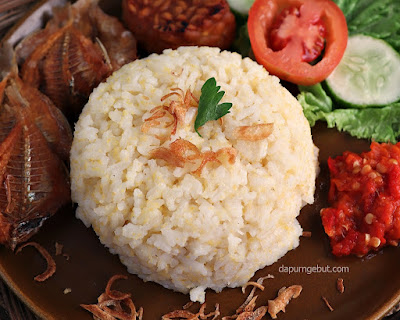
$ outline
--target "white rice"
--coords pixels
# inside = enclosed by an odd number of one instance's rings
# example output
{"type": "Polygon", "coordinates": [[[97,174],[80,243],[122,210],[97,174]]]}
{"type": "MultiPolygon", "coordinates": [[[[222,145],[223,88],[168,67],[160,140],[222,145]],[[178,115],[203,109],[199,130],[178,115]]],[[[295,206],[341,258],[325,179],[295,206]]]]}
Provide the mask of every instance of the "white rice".
{"type": "Polygon", "coordinates": [[[77,215],[88,227],[92,226],[103,244],[118,255],[129,271],[146,280],[154,281],[168,288],[185,293],[191,292],[191,300],[204,301],[204,289],[209,288],[219,291],[226,287],[240,286],[247,282],[257,270],[275,262],[288,251],[297,247],[302,230],[296,218],[303,205],[313,202],[317,165],[317,149],[313,144],[309,126],[296,99],[280,84],[278,78],[268,75],[264,68],[248,58],[242,59],[240,55],[213,48],[182,47],[132,62],[116,72],[93,92],[76,125],[71,155],[72,200],[78,204],[77,215]],[[221,102],[233,102],[231,112],[223,118],[223,124],[219,121],[209,121],[200,129],[201,137],[193,130],[197,108],[191,108],[172,139],[162,144],[166,147],[178,138],[186,139],[197,146],[202,152],[210,150],[215,151],[225,147],[233,147],[238,151],[235,163],[207,164],[199,176],[192,174],[189,166],[175,168],[167,165],[164,161],[150,158],[150,152],[161,145],[153,130],[147,134],[140,131],[143,121],[151,116],[150,110],[161,104],[161,98],[173,88],[190,89],[196,98],[200,97],[202,84],[211,77],[215,77],[218,86],[226,92],[221,102]],[[257,141],[237,140],[233,132],[236,127],[273,122],[273,131],[267,138],[257,141]]]}

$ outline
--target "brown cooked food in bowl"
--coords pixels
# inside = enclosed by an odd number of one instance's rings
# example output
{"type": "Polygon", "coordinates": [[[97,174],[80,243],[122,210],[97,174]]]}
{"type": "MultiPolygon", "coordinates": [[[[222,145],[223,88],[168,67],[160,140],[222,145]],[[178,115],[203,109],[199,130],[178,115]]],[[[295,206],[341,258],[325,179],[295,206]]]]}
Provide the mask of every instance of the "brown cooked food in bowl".
{"type": "Polygon", "coordinates": [[[219,47],[226,50],[231,44],[234,38],[235,32],[235,19],[226,0],[188,0],[184,1],[158,0],[123,0],[123,19],[128,28],[132,31],[141,47],[150,53],[160,53],[167,48],[171,48],[175,49],[181,46],[206,46],[219,47]]]}

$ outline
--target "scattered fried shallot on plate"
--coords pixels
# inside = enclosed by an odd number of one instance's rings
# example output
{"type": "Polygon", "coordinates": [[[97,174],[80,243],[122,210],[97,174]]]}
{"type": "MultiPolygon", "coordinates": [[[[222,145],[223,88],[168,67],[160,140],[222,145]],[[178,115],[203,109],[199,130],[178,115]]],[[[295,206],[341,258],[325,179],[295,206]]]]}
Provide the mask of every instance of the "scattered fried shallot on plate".
{"type": "Polygon", "coordinates": [[[263,277],[261,277],[256,281],[257,285],[254,285],[253,282],[249,282],[242,287],[242,292],[244,293],[247,286],[252,285],[253,285],[253,287],[249,295],[246,299],[244,303],[236,310],[236,314],[240,314],[250,303],[253,299],[255,292],[257,288],[261,289],[262,291],[266,288],[263,285],[263,281],[266,279],[273,279],[274,277],[273,275],[269,274],[267,276],[263,277]]]}
{"type": "Polygon", "coordinates": [[[263,285],[263,281],[266,279],[271,279],[275,277],[269,274],[264,277],[260,277],[256,282],[252,281],[247,282],[242,288],[242,292],[245,293],[246,287],[253,286],[252,290],[242,305],[237,309],[235,314],[231,316],[226,316],[221,319],[224,320],[228,320],[232,319],[241,320],[257,320],[261,319],[265,315],[267,311],[267,307],[265,306],[260,307],[254,311],[256,304],[256,300],[258,296],[254,296],[256,290],[259,289],[262,291],[266,288],[263,285]]]}
{"type": "Polygon", "coordinates": [[[334,309],[330,304],[326,297],[322,296],[321,297],[321,298],[324,302],[328,309],[332,312],[334,311],[334,309]]]}
{"type": "Polygon", "coordinates": [[[263,317],[267,312],[267,308],[266,306],[262,306],[253,311],[246,311],[240,314],[236,319],[237,320],[261,320],[263,317]]]}
{"type": "Polygon", "coordinates": [[[338,278],[337,281],[336,285],[337,289],[340,293],[344,293],[345,288],[344,285],[344,279],[342,278],[338,278]]]}
{"type": "Polygon", "coordinates": [[[55,255],[57,256],[62,255],[67,261],[71,258],[70,257],[67,253],[63,252],[64,246],[61,244],[57,242],[55,244],[55,255]]]}
{"type": "Polygon", "coordinates": [[[205,314],[206,303],[203,303],[200,307],[199,311],[197,313],[193,313],[187,310],[188,304],[185,305],[182,309],[183,310],[175,310],[162,316],[162,320],[171,320],[173,319],[178,320],[178,319],[182,320],[186,319],[195,320],[204,320],[210,318],[213,320],[217,319],[217,318],[220,314],[219,308],[219,304],[215,304],[215,311],[205,314]]]}
{"type": "MultiPolygon", "coordinates": [[[[256,290],[259,289],[262,291],[266,288],[262,285],[264,280],[274,278],[274,276],[269,274],[265,277],[261,277],[256,281],[250,281],[242,287],[242,292],[244,293],[247,287],[251,286],[253,287],[250,293],[243,304],[237,309],[235,314],[231,316],[224,316],[221,320],[228,320],[232,319],[241,320],[261,320],[267,312],[267,306],[261,306],[255,310],[257,296],[254,295],[256,290]]],[[[176,310],[169,313],[163,316],[162,320],[182,319],[200,320],[207,319],[213,316],[212,320],[216,319],[220,314],[219,307],[217,303],[215,307],[215,311],[208,314],[204,314],[206,304],[204,303],[201,305],[200,310],[196,313],[191,312],[186,310],[194,304],[189,302],[180,310],[176,310]]]]}
{"type": "Polygon", "coordinates": [[[55,244],[55,255],[57,256],[62,254],[63,249],[63,245],[57,242],[55,244]]]}
{"type": "Polygon", "coordinates": [[[312,232],[310,231],[303,231],[302,234],[303,237],[310,238],[312,236],[312,232]]]}
{"type": "Polygon", "coordinates": [[[56,264],[54,260],[51,256],[46,249],[39,244],[35,242],[27,242],[22,245],[17,249],[16,254],[17,254],[23,249],[28,246],[32,246],[36,248],[39,252],[45,259],[47,263],[47,267],[45,271],[43,273],[36,276],[34,278],[35,281],[42,282],[50,278],[56,271],[56,264]]]}
{"type": "Polygon", "coordinates": [[[117,319],[124,320],[141,320],[143,317],[143,310],[142,306],[138,311],[131,298],[131,294],[122,292],[117,290],[112,290],[111,287],[116,280],[121,279],[127,279],[128,277],[124,275],[117,274],[111,277],[106,285],[105,292],[101,294],[98,298],[98,303],[86,305],[86,304],[79,305],[86,310],[92,313],[94,319],[107,320],[113,320],[117,319]]]}
{"type": "Polygon", "coordinates": [[[277,319],[277,314],[281,311],[285,312],[285,308],[289,303],[292,298],[297,298],[300,294],[302,290],[302,286],[298,285],[293,285],[287,288],[283,287],[279,290],[277,298],[268,301],[268,312],[273,319],[277,319]]]}

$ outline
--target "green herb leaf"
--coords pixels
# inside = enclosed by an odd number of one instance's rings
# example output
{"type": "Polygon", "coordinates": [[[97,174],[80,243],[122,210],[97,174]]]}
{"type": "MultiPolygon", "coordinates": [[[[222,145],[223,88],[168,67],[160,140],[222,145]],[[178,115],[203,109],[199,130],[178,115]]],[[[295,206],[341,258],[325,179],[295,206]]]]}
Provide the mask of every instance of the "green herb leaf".
{"type": "Polygon", "coordinates": [[[226,92],[222,91],[219,91],[221,86],[217,86],[215,78],[211,78],[206,81],[202,87],[201,92],[198,109],[198,113],[196,117],[194,126],[197,133],[201,136],[197,130],[207,122],[213,120],[217,120],[228,113],[230,108],[232,107],[232,103],[226,103],[218,104],[226,92]]]}

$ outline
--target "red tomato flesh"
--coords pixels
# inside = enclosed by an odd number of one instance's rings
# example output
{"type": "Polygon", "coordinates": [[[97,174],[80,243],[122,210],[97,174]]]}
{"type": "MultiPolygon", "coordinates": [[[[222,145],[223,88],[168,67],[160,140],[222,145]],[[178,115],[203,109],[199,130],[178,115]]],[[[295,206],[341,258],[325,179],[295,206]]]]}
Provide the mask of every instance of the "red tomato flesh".
{"type": "Polygon", "coordinates": [[[326,33],[324,24],[318,15],[313,22],[306,19],[307,15],[300,11],[305,7],[296,8],[298,7],[291,7],[283,10],[278,16],[271,27],[270,38],[271,48],[275,51],[281,51],[291,41],[298,41],[300,46],[303,48],[302,61],[311,62],[321,55],[322,51],[324,48],[325,35],[326,33]]]}
{"type": "Polygon", "coordinates": [[[332,0],[256,0],[249,11],[248,30],[252,49],[257,62],[261,64],[271,73],[284,80],[301,85],[313,85],[326,79],[339,63],[347,45],[347,26],[345,17],[339,7],[332,0]]]}
{"type": "Polygon", "coordinates": [[[341,156],[328,160],[331,178],[329,196],[329,201],[332,207],[321,209],[322,222],[326,233],[330,239],[333,255],[342,256],[353,254],[362,256],[371,251],[375,251],[388,244],[397,246],[400,238],[400,142],[395,145],[389,144],[379,144],[374,141],[371,145],[371,150],[360,155],[347,151],[341,156]]]}

